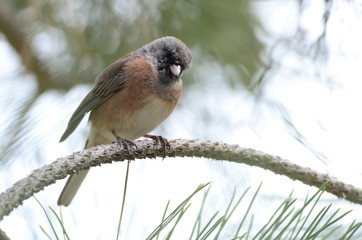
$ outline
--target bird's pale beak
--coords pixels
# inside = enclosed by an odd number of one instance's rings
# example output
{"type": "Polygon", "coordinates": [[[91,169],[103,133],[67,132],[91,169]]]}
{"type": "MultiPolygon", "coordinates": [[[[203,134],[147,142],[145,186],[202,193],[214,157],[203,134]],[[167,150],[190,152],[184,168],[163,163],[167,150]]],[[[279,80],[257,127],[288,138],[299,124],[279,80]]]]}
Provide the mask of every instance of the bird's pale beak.
{"type": "Polygon", "coordinates": [[[173,75],[177,77],[180,75],[181,71],[181,67],[180,65],[176,65],[174,64],[170,66],[170,69],[173,75]]]}

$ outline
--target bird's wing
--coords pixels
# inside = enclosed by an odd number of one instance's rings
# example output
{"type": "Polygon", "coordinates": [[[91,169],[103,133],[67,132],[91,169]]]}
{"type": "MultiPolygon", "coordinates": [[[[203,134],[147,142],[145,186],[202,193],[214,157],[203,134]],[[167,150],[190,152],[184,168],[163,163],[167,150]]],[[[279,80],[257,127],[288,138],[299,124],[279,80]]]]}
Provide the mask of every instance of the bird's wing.
{"type": "Polygon", "coordinates": [[[124,75],[124,70],[127,62],[132,61],[135,56],[133,54],[129,54],[122,58],[117,61],[111,65],[99,75],[96,81],[96,86],[92,90],[83,100],[73,114],[69,120],[67,128],[61,137],[60,142],[64,141],[77,127],[86,114],[94,109],[113,95],[117,92],[122,90],[125,86],[124,75]]]}

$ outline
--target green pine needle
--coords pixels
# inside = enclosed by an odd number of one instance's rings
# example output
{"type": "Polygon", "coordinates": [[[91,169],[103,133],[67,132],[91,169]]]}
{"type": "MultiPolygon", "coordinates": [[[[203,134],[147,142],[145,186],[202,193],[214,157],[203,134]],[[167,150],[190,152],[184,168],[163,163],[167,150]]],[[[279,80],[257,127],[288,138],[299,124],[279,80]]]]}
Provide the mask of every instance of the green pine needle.
{"type": "Polygon", "coordinates": [[[146,238],[148,240],[153,239],[158,233],[159,232],[169,224],[179,213],[193,196],[198,192],[208,185],[209,183],[205,184],[203,184],[198,187],[197,188],[194,192],[179,205],[164,221],[146,238]]]}
{"type": "Polygon", "coordinates": [[[126,197],[126,195],[128,183],[129,169],[131,160],[130,162],[130,159],[127,163],[126,175],[125,180],[124,187],[124,191],[123,195],[121,211],[118,225],[117,232],[116,240],[118,240],[120,232],[122,220],[124,209],[126,197]]]}
{"type": "MultiPolygon", "coordinates": [[[[164,211],[161,222],[161,225],[164,220],[166,216],[167,211],[170,203],[170,200],[168,200],[167,204],[164,211]]],[[[160,233],[159,231],[156,237],[156,240],[160,239],[159,238],[159,233],[160,233]]]]}
{"type": "MultiPolygon", "coordinates": [[[[34,194],[33,196],[34,198],[41,207],[46,216],[49,223],[55,236],[57,240],[59,240],[59,238],[53,225],[50,219],[48,214],[47,213],[47,212],[43,206],[35,196],[34,194]]],[[[44,230],[42,227],[41,228],[46,235],[49,236],[44,230]]]]}
{"type": "MultiPolygon", "coordinates": [[[[310,197],[307,195],[301,207],[298,209],[296,199],[292,197],[293,190],[288,198],[282,202],[272,214],[268,221],[255,233],[252,232],[254,217],[253,213],[249,219],[248,217],[249,213],[261,188],[261,183],[253,195],[246,211],[243,215],[239,223],[230,223],[231,216],[236,212],[237,208],[248,192],[250,188],[247,188],[234,203],[237,193],[235,189],[231,198],[222,217],[218,217],[220,211],[217,211],[210,217],[205,225],[202,224],[203,211],[206,204],[207,197],[210,191],[210,187],[205,190],[198,214],[193,225],[189,239],[194,240],[221,239],[221,233],[230,235],[232,232],[226,232],[226,226],[229,229],[236,224],[236,230],[232,234],[235,236],[227,239],[240,240],[238,239],[278,240],[313,240],[320,239],[325,240],[329,239],[348,240],[352,239],[360,228],[362,223],[354,221],[348,226],[337,225],[341,219],[352,211],[341,213],[339,208],[331,213],[332,203],[317,210],[318,203],[326,187],[327,182],[314,194],[310,197]],[[243,225],[248,219],[248,229],[243,234],[239,234],[243,225]]],[[[147,238],[147,240],[158,239],[162,230],[170,226],[170,230],[165,235],[165,240],[170,240],[180,226],[180,222],[184,217],[191,204],[189,203],[193,196],[206,187],[210,183],[201,185],[182,202],[166,217],[170,202],[168,201],[162,216],[162,221],[147,238]],[[170,225],[173,221],[173,226],[170,225]]],[[[58,215],[51,207],[49,207],[57,219],[62,228],[64,239],[70,239],[64,226],[62,212],[58,215]]],[[[45,209],[38,200],[34,197],[42,208],[49,222],[56,239],[59,239],[57,234],[48,214],[45,209]]],[[[127,169],[124,198],[122,204],[124,208],[128,171],[127,169]]],[[[48,239],[52,239],[42,226],[39,226],[48,239]]],[[[122,217],[122,209],[119,225],[118,236],[122,217]]]]}
{"type": "Polygon", "coordinates": [[[204,233],[207,229],[209,226],[213,221],[219,213],[219,211],[217,211],[210,219],[208,222],[201,231],[200,231],[195,240],[197,240],[201,238],[202,234],[204,234],[204,233]]]}
{"type": "Polygon", "coordinates": [[[40,224],[39,226],[44,234],[48,237],[49,240],[53,240],[52,239],[50,236],[40,224]]]}
{"type": "Polygon", "coordinates": [[[191,240],[193,235],[196,228],[197,226],[197,236],[200,236],[201,222],[202,213],[205,205],[206,199],[208,195],[211,188],[211,186],[210,184],[208,188],[204,193],[204,194],[200,209],[198,215],[196,219],[192,230],[190,236],[189,240],[191,240]]]}
{"type": "Polygon", "coordinates": [[[207,231],[203,237],[201,237],[201,240],[206,240],[217,227],[224,221],[225,217],[226,216],[223,216],[221,217],[215,222],[213,226],[212,225],[208,231],[207,231]]]}
{"type": "Polygon", "coordinates": [[[58,221],[62,228],[64,237],[65,238],[69,240],[70,239],[67,233],[63,223],[62,217],[60,218],[53,208],[50,207],[52,206],[48,206],[49,208],[53,213],[56,217],[58,221]]]}

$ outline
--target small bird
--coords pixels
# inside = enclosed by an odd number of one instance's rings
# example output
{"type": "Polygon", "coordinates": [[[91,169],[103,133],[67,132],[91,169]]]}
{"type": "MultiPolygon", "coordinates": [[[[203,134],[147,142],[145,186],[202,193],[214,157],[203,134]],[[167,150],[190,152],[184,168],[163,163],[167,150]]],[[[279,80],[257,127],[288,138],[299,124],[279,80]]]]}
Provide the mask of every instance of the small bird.
{"type": "MultiPolygon", "coordinates": [[[[86,113],[90,112],[89,119],[91,126],[85,149],[101,144],[109,144],[116,139],[121,146],[126,148],[129,154],[135,145],[132,141],[143,136],[150,138],[163,145],[164,149],[169,144],[165,138],[148,134],[165,120],[172,112],[181,99],[183,87],[181,77],[184,71],[190,67],[192,59],[192,53],[182,41],[174,37],[167,36],[157,39],[122,57],[105,69],[96,79],[96,85],[83,100],[70,118],[68,125],[59,142],[62,142],[76,129],[86,113]]],[[[83,170],[70,176],[58,200],[58,205],[69,206],[89,170],[83,170]]]]}

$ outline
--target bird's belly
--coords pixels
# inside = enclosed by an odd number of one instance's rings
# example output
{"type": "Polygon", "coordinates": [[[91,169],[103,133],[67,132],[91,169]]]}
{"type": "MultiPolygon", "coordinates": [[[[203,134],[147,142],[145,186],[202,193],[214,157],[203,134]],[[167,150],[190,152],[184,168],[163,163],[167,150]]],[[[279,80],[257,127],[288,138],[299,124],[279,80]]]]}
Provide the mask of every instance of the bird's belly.
{"type": "MultiPolygon", "coordinates": [[[[117,112],[116,116],[112,115],[112,119],[108,119],[107,124],[102,121],[102,124],[96,121],[93,122],[90,131],[89,142],[89,147],[101,144],[107,144],[115,141],[115,138],[111,130],[115,130],[117,134],[121,137],[132,141],[139,138],[155,129],[158,126],[171,114],[176,104],[166,100],[161,99],[153,95],[148,97],[137,109],[136,111],[121,111],[117,112]]],[[[103,119],[107,119],[103,115],[103,119]]]]}
{"type": "Polygon", "coordinates": [[[115,131],[122,137],[127,139],[132,140],[136,139],[150,132],[160,125],[171,113],[174,107],[174,104],[172,104],[168,101],[163,100],[157,97],[152,97],[154,98],[147,102],[144,106],[140,107],[138,111],[131,113],[124,117],[124,121],[120,125],[116,126],[115,131]]]}

